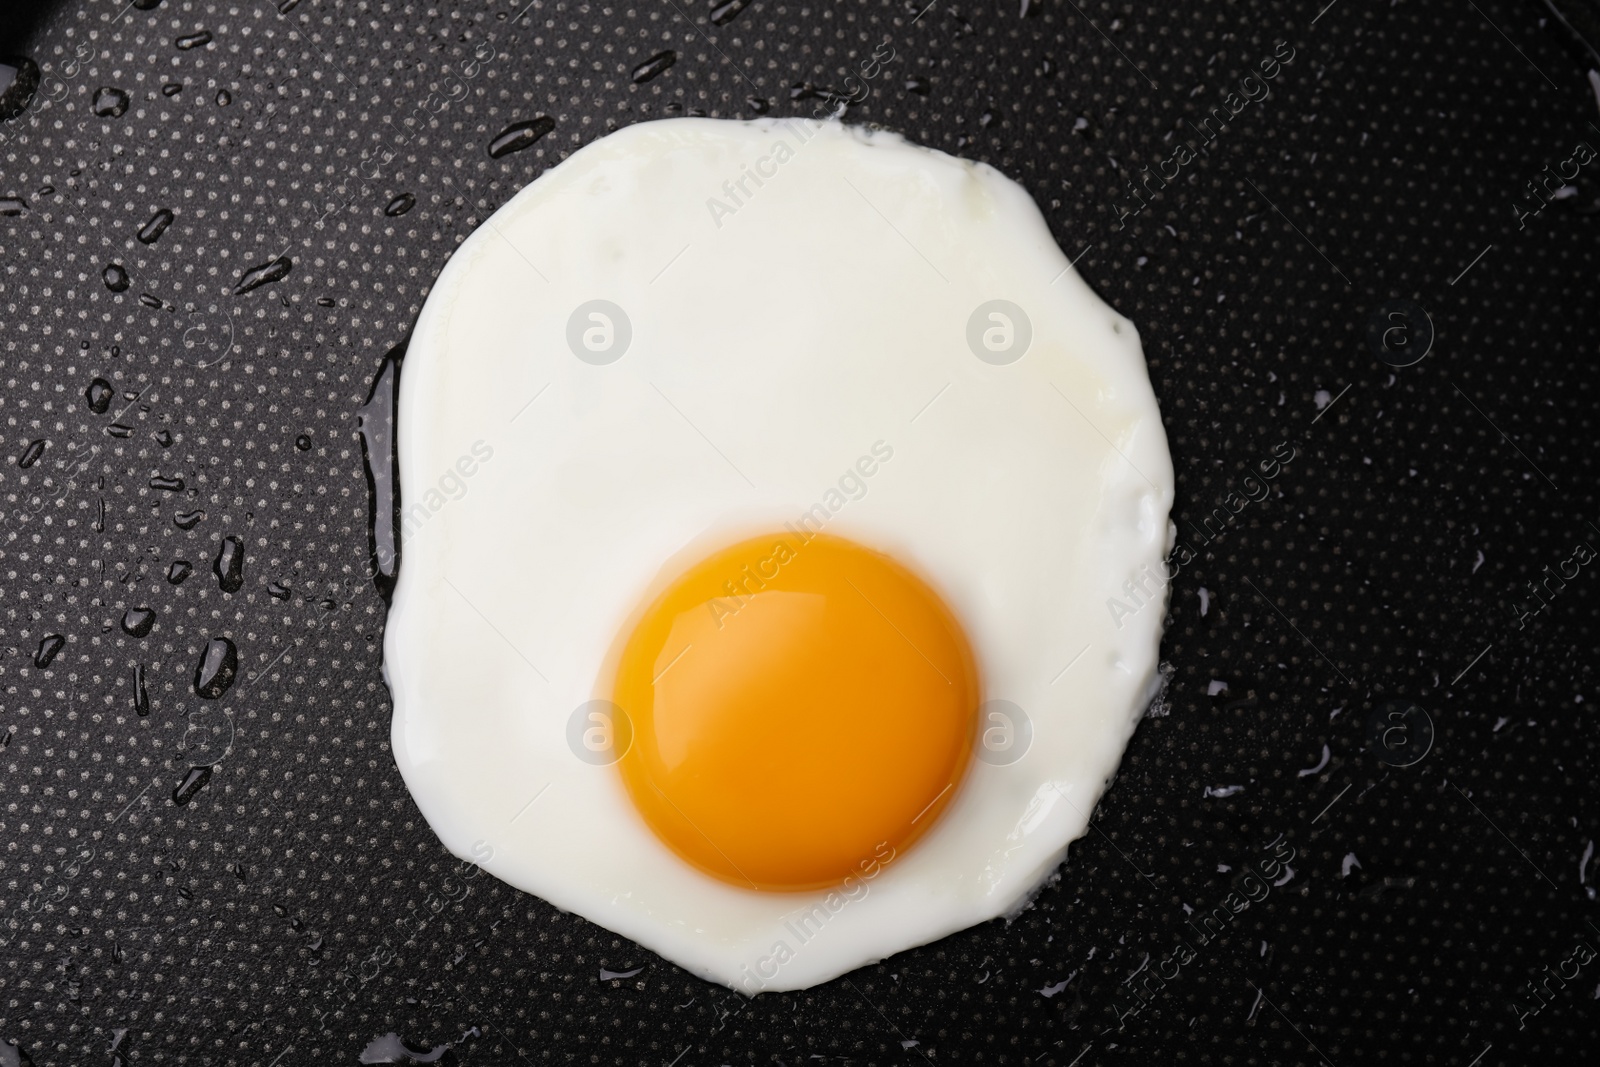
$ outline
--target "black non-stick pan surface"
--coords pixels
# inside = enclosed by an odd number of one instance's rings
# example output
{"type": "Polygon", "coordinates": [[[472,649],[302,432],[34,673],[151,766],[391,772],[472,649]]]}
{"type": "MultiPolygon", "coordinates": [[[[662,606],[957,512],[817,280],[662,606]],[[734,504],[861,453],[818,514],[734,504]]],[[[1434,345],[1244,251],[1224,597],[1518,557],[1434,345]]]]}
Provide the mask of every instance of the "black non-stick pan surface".
{"type": "Polygon", "coordinates": [[[89,0],[41,9],[6,1],[0,184],[0,1064],[942,1064],[1592,1064],[1600,1040],[1596,742],[1600,521],[1596,490],[1600,132],[1573,0],[1557,11],[1529,0],[1309,0],[1303,3],[942,2],[334,3],[330,0],[89,0]],[[390,700],[380,672],[389,494],[386,355],[402,345],[435,276],[460,241],[530,180],[613,128],[676,114],[807,116],[837,104],[847,117],[998,168],[1027,187],[1091,286],[1139,326],[1177,470],[1180,565],[1162,650],[1170,682],[1057,880],[1014,922],[993,921],[809,990],[744,999],[454,860],[419,815],[390,756],[390,700]],[[1245,474],[1286,452],[1266,500],[1246,500],[1245,474]],[[1196,923],[1232,899],[1248,903],[1203,942],[1196,923]],[[1267,96],[1240,81],[1287,52],[1267,96]],[[1241,104],[1208,140],[1198,126],[1235,92],[1241,104]],[[872,78],[861,66],[885,42],[895,57],[872,78]]]}

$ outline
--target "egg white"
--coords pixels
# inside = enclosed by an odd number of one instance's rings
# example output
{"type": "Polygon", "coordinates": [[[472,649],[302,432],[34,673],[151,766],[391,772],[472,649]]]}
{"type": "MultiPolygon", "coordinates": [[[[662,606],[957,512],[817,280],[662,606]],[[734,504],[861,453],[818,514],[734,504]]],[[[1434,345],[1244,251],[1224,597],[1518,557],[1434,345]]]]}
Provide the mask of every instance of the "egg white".
{"type": "Polygon", "coordinates": [[[384,641],[395,757],[416,803],[447,848],[511,884],[630,938],[702,977],[748,992],[804,987],[1010,911],[1042,883],[1080,834],[1154,690],[1164,603],[1155,585],[1140,610],[1114,618],[1106,603],[1145,568],[1158,575],[1170,540],[1173,470],[1135,327],[1096,298],[1063,256],[1027,193],[992,168],[837,123],[679,119],[633,125],[594,142],[520,192],[461,244],[428,298],[403,365],[397,435],[406,522],[399,579],[384,641]],[[888,553],[926,577],[964,623],[989,697],[1015,702],[1031,720],[1031,748],[1010,766],[976,762],[940,823],[920,841],[834,893],[766,894],[718,882],[687,866],[655,838],[629,802],[615,768],[585,764],[567,746],[569,716],[602,689],[600,667],[626,619],[691,554],[791,522],[821,503],[828,531],[888,553]],[[978,359],[966,340],[974,309],[999,298],[1023,307],[1033,329],[1027,353],[1005,366],[978,359]],[[622,358],[603,366],[577,358],[566,342],[573,309],[599,298],[625,310],[632,338],[622,358]],[[874,447],[893,451],[868,477],[842,481],[874,447]]]}

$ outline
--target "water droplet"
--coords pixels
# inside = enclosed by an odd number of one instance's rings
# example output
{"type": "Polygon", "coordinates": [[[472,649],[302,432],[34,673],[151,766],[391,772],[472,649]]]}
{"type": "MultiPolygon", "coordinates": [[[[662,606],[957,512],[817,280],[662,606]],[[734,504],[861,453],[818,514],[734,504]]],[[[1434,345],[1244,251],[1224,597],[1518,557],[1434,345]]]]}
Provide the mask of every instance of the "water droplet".
{"type": "Polygon", "coordinates": [[[334,611],[338,606],[337,601],[331,598],[323,598],[318,601],[318,606],[327,611],[334,611]]]}
{"type": "Polygon", "coordinates": [[[384,207],[384,215],[392,217],[397,217],[410,211],[416,205],[416,197],[407,191],[396,196],[384,207]]]}
{"type": "Polygon", "coordinates": [[[49,196],[55,194],[55,188],[51,185],[47,184],[39,188],[37,195],[41,197],[49,196]]]}
{"type": "Polygon", "coordinates": [[[192,572],[194,567],[186,560],[175,560],[168,568],[167,579],[170,584],[176,585],[181,584],[192,572]]]}
{"type": "Polygon", "coordinates": [[[132,6],[139,10],[146,11],[153,10],[161,4],[162,0],[132,0],[132,6]]]}
{"type": "Polygon", "coordinates": [[[268,261],[245,271],[235,289],[236,295],[241,295],[264,285],[281,280],[289,275],[293,267],[292,260],[286,255],[268,261]]]}
{"type": "Polygon", "coordinates": [[[509,125],[491,141],[488,151],[491,158],[498,159],[527,148],[552,131],[555,127],[555,120],[547,116],[541,117],[509,125]]]}
{"type": "Polygon", "coordinates": [[[170,82],[163,84],[161,90],[162,94],[167,97],[173,97],[183,89],[183,83],[179,82],[170,82]]]}
{"type": "Polygon", "coordinates": [[[236,592],[243,586],[244,547],[241,540],[234,536],[222,538],[213,568],[223,592],[232,593],[236,592]]]}
{"type": "Polygon", "coordinates": [[[307,451],[311,449],[313,444],[311,437],[307,434],[299,434],[295,440],[295,446],[298,450],[307,451]]]}
{"type": "Polygon", "coordinates": [[[85,390],[85,397],[90,410],[97,414],[103,414],[108,410],[114,395],[114,391],[109,382],[96,376],[85,390]]]}
{"type": "Polygon", "coordinates": [[[218,106],[227,106],[231,104],[233,98],[230,92],[225,89],[219,89],[215,97],[215,101],[218,106]]]}
{"type": "Polygon", "coordinates": [[[27,212],[29,206],[27,201],[21,197],[0,197],[0,216],[9,217],[17,217],[27,212]]]}
{"type": "Polygon", "coordinates": [[[44,637],[41,641],[33,659],[35,666],[40,669],[48,668],[67,642],[63,635],[51,634],[44,637]]]}
{"type": "Polygon", "coordinates": [[[0,58],[0,121],[8,120],[21,114],[33,100],[41,79],[39,68],[33,60],[25,57],[0,58]]]}
{"type": "Polygon", "coordinates": [[[150,308],[157,309],[161,308],[163,305],[160,299],[148,293],[142,293],[139,298],[139,302],[143,305],[150,308]]]}
{"type": "Polygon", "coordinates": [[[201,47],[212,42],[214,36],[208,31],[200,31],[195,33],[179,37],[175,41],[176,47],[180,50],[190,50],[201,47]]]}
{"type": "Polygon", "coordinates": [[[124,439],[131,437],[133,431],[133,427],[119,423],[113,423],[111,426],[107,427],[106,432],[109,436],[124,439]]]}
{"type": "Polygon", "coordinates": [[[633,69],[631,76],[634,84],[643,84],[658,76],[676,63],[677,53],[672,50],[665,50],[657,53],[633,69]]]}
{"type": "Polygon", "coordinates": [[[1040,62],[1040,66],[1037,73],[1043,76],[1048,77],[1053,75],[1055,71],[1055,65],[1051,59],[1047,58],[1041,58],[1040,62]]]}
{"type": "Polygon", "coordinates": [[[181,492],[185,486],[181,477],[152,476],[148,483],[150,488],[155,490],[173,492],[181,492]]]}
{"type": "Polygon", "coordinates": [[[216,699],[223,695],[233,684],[237,671],[237,649],[232,641],[224,637],[217,637],[209,640],[196,671],[194,681],[196,693],[204,699],[216,699]]]}
{"type": "Polygon", "coordinates": [[[127,93],[117,88],[102,86],[96,90],[92,103],[93,114],[101,117],[112,118],[119,117],[127,111],[130,99],[127,93]]]}
{"type": "Polygon", "coordinates": [[[993,122],[994,118],[993,112],[989,110],[985,110],[980,116],[978,121],[980,128],[987,128],[993,122]]]}
{"type": "Polygon", "coordinates": [[[102,278],[107,288],[114,293],[120,293],[129,289],[130,281],[127,271],[119,264],[113,263],[107,265],[102,272],[102,278]]]}
{"type": "Polygon", "coordinates": [[[290,595],[290,591],[288,587],[282,583],[278,582],[272,582],[267,587],[268,594],[276,599],[283,600],[287,600],[290,595]]]}
{"type": "Polygon", "coordinates": [[[746,104],[749,109],[756,114],[763,115],[767,114],[770,110],[771,105],[769,100],[752,96],[747,98],[746,104]]]}
{"type": "Polygon", "coordinates": [[[44,439],[39,439],[29,443],[18,457],[17,464],[20,469],[27,469],[33,466],[43,454],[47,443],[44,439]]]}
{"type": "Polygon", "coordinates": [[[189,803],[205,786],[213,775],[213,768],[209,766],[191,768],[173,791],[172,798],[175,804],[183,806],[189,803]]]}
{"type": "Polygon", "coordinates": [[[406,347],[402,343],[387,354],[365,402],[357,413],[369,494],[369,546],[376,588],[386,602],[392,593],[399,568],[400,489],[397,479],[397,464],[394,420],[402,362],[406,347]]]}
{"type": "Polygon", "coordinates": [[[927,96],[931,91],[931,83],[928,78],[918,75],[907,76],[904,82],[904,88],[908,91],[920,95],[927,96]]]}
{"type": "Polygon", "coordinates": [[[197,509],[189,512],[181,512],[174,517],[174,523],[180,530],[191,530],[205,518],[204,510],[197,509]]]}
{"type": "Polygon", "coordinates": [[[170,447],[173,442],[173,436],[170,431],[164,429],[157,431],[154,435],[154,439],[164,448],[170,447]]]}
{"type": "Polygon", "coordinates": [[[337,303],[335,299],[330,297],[324,297],[317,300],[318,306],[325,308],[331,308],[335,307],[337,303]]]}
{"type": "Polygon", "coordinates": [[[0,1039],[0,1067],[34,1067],[34,1063],[24,1049],[18,1044],[6,1041],[0,1039]]]}
{"type": "Polygon", "coordinates": [[[134,710],[138,716],[143,717],[150,715],[150,703],[146,685],[146,669],[144,665],[135,665],[133,677],[133,696],[134,710]]]}
{"type": "Polygon", "coordinates": [[[723,25],[734,19],[747,7],[751,0],[724,0],[711,9],[710,18],[714,25],[723,25]]]}
{"type": "Polygon", "coordinates": [[[277,0],[277,9],[280,15],[285,15],[289,13],[299,6],[301,0],[277,0]]]}
{"type": "Polygon", "coordinates": [[[309,950],[316,952],[322,949],[324,941],[323,935],[319,932],[313,932],[309,935],[308,946],[309,950]]]}
{"type": "Polygon", "coordinates": [[[146,245],[155,243],[162,235],[174,220],[175,216],[171,210],[163,208],[156,211],[143,227],[136,234],[137,240],[146,245]]]}
{"type": "Polygon", "coordinates": [[[121,629],[130,636],[142,639],[150,633],[156,621],[156,613],[147,607],[129,608],[121,619],[121,629]]]}
{"type": "Polygon", "coordinates": [[[451,1047],[448,1043],[425,1048],[402,1039],[398,1034],[390,1032],[373,1039],[360,1054],[359,1063],[364,1065],[385,1064],[413,1067],[439,1063],[451,1047]]]}
{"type": "Polygon", "coordinates": [[[1017,0],[1019,7],[1019,15],[1024,18],[1035,17],[1039,14],[1041,5],[1040,0],[1017,0]]]}

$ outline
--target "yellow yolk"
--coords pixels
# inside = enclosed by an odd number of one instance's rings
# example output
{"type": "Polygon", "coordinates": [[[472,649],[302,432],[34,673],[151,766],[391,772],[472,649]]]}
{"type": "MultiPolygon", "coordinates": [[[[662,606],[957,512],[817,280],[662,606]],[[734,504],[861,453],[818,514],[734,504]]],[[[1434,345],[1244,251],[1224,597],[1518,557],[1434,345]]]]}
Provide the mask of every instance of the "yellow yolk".
{"type": "Polygon", "coordinates": [[[675,580],[645,611],[621,648],[612,699],[631,720],[633,742],[618,764],[631,799],[654,833],[685,861],[726,882],[763,890],[817,889],[871,873],[929,829],[957,791],[974,745],[979,686],[974,657],[954,616],[920,578],[881,554],[835,536],[784,533],[753,538],[712,554],[675,580]]]}

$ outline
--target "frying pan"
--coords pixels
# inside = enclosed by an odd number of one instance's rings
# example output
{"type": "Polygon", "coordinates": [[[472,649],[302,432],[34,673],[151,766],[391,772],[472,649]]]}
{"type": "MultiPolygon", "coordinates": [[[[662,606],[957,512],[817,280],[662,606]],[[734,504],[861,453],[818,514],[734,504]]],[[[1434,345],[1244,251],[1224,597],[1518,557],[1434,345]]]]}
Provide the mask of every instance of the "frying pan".
{"type": "Polygon", "coordinates": [[[1594,459],[1598,162],[1574,162],[1600,139],[1588,70],[1594,8],[1577,0],[1150,5],[1062,0],[971,3],[704,1],[335,4],[327,0],[88,0],[5,7],[0,174],[0,1064],[580,1063],[657,1064],[1549,1063],[1587,1062],[1600,1036],[1594,715],[1600,534],[1594,459]],[[452,860],[413,807],[387,749],[390,707],[379,669],[386,591],[396,569],[388,401],[429,283],[461,239],[520,188],[576,149],[620,125],[674,115],[811,114],[821,101],[925,144],[994,165],[1026,186],[1092,287],[1140,328],[1178,473],[1178,539],[1192,550],[1171,587],[1164,692],[1137,733],[1090,829],[1033,907],[809,990],[744,999],[452,860]],[[1276,449],[1292,452],[1269,498],[1235,509],[1239,479],[1276,449]],[[887,40],[897,60],[869,85],[847,83],[860,58],[887,40]],[[1241,82],[1284,47],[1294,55],[1259,100],[1241,82]]]}

